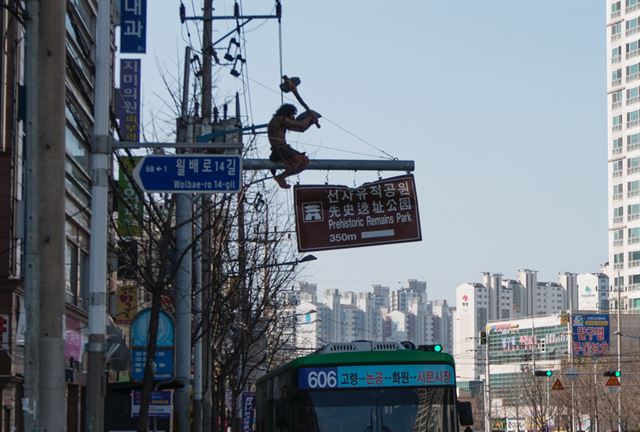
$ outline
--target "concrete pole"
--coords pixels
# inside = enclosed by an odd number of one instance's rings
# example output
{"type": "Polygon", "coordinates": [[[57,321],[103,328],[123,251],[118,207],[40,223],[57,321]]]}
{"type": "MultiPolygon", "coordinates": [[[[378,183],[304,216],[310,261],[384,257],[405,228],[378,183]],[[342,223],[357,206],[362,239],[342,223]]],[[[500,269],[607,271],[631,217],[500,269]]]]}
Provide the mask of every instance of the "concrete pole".
{"type": "Polygon", "coordinates": [[[38,63],[39,0],[29,0],[25,3],[28,19],[26,20],[25,81],[27,85],[26,99],[26,132],[25,191],[26,211],[25,284],[25,294],[24,298],[26,318],[25,353],[25,360],[24,369],[25,373],[24,394],[22,405],[25,431],[36,431],[39,405],[39,364],[40,356],[38,338],[40,325],[39,314],[40,287],[39,282],[39,228],[37,215],[39,214],[38,169],[37,163],[38,155],[38,123],[39,101],[38,92],[39,88],[37,84],[40,78],[38,63]]]}
{"type": "Polygon", "coordinates": [[[111,148],[109,132],[109,110],[111,78],[110,47],[110,33],[111,1],[99,1],[96,29],[96,74],[94,108],[94,133],[91,158],[92,173],[91,229],[89,267],[89,318],[88,361],[86,415],[86,430],[90,432],[102,432],[104,428],[104,399],[106,391],[105,372],[106,314],[107,279],[107,238],[108,216],[108,185],[111,148]]]}
{"type": "Polygon", "coordinates": [[[38,222],[39,275],[38,280],[40,287],[39,312],[39,358],[47,360],[39,362],[39,409],[37,415],[40,430],[59,431],[65,430],[66,401],[65,397],[63,320],[65,313],[65,114],[66,37],[65,24],[66,11],[65,2],[55,1],[40,2],[38,41],[38,66],[40,75],[37,80],[26,84],[37,86],[38,102],[37,120],[38,124],[37,147],[37,185],[39,205],[38,222]]]}
{"type": "MultiPolygon", "coordinates": [[[[176,284],[175,305],[176,331],[176,380],[182,383],[183,387],[176,390],[175,395],[175,408],[179,431],[188,431],[190,422],[191,363],[192,309],[192,221],[193,217],[192,200],[192,194],[177,194],[176,203],[176,253],[178,264],[175,280],[176,284]]],[[[178,122],[178,141],[187,139],[191,137],[190,130],[187,118],[188,98],[189,67],[191,54],[190,47],[186,47],[185,54],[184,87],[183,86],[181,117],[178,122]]]]}

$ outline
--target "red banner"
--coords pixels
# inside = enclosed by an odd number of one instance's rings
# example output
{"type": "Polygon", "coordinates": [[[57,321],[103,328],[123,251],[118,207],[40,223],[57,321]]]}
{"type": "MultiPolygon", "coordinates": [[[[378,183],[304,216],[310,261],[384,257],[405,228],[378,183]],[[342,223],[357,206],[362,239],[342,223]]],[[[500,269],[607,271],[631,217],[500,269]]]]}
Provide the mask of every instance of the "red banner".
{"type": "Polygon", "coordinates": [[[404,175],[364,184],[356,188],[339,185],[298,185],[294,187],[294,199],[296,215],[296,225],[299,251],[313,251],[405,242],[422,240],[420,225],[418,205],[414,179],[412,175],[404,175]]]}

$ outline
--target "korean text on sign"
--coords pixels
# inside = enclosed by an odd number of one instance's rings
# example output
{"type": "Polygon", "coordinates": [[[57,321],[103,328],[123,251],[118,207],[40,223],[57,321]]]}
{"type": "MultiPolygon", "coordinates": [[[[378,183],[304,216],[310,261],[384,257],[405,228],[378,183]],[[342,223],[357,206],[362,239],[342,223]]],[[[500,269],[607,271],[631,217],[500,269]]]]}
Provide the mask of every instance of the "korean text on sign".
{"type": "Polygon", "coordinates": [[[120,53],[127,53],[142,54],[146,52],[147,0],[121,0],[121,28],[120,33],[121,37],[120,44],[120,53]]]}
{"type": "Polygon", "coordinates": [[[138,59],[120,59],[120,108],[119,112],[120,126],[120,133],[124,141],[135,142],[139,142],[140,108],[140,91],[141,61],[138,59]]]}

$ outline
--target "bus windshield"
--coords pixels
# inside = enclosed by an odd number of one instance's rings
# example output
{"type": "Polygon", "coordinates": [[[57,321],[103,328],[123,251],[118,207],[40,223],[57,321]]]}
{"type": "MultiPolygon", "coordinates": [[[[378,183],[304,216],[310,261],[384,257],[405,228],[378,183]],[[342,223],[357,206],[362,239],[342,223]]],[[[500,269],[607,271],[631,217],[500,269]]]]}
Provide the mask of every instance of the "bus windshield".
{"type": "Polygon", "coordinates": [[[299,426],[295,432],[446,432],[457,430],[454,407],[455,396],[453,387],[403,387],[405,388],[373,389],[354,389],[335,391],[304,391],[299,393],[298,401],[299,405],[295,412],[296,419],[295,424],[299,426]]]}

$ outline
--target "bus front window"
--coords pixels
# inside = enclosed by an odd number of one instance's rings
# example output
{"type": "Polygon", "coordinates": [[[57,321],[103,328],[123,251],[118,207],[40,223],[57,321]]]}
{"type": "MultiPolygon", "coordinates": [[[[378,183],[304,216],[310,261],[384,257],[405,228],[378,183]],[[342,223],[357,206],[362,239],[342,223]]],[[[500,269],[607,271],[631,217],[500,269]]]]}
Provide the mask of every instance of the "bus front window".
{"type": "Polygon", "coordinates": [[[309,391],[300,393],[300,406],[297,412],[296,424],[300,426],[296,432],[447,432],[455,430],[453,406],[453,388],[437,387],[373,389],[330,391],[309,391]]]}

